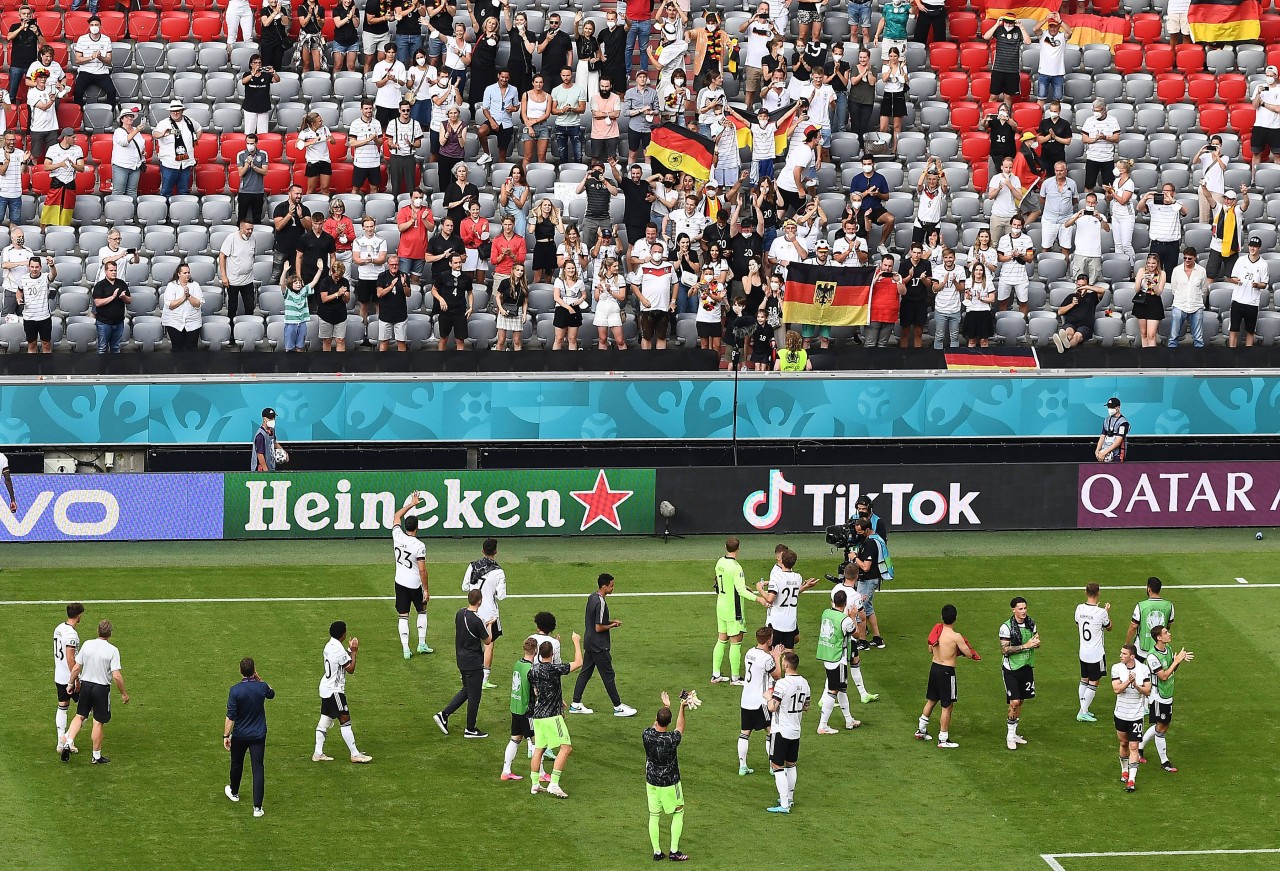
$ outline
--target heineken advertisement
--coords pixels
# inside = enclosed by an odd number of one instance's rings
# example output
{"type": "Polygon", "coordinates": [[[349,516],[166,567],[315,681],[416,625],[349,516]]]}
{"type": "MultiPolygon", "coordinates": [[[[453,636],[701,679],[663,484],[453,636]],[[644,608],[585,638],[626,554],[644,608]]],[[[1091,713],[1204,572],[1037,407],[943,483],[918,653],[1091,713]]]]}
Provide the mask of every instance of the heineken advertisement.
{"type": "Polygon", "coordinates": [[[416,509],[421,536],[653,534],[655,475],[654,469],[579,469],[516,471],[459,471],[239,474],[224,475],[224,539],[383,537],[391,527],[394,515],[410,492],[419,490],[423,500],[416,509]]]}

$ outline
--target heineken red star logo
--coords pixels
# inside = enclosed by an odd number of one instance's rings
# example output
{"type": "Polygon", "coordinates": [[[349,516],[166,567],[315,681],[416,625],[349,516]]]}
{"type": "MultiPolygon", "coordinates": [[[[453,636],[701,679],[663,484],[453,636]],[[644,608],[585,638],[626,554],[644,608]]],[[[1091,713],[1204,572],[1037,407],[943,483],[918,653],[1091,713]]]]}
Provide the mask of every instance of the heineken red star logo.
{"type": "Polygon", "coordinates": [[[618,507],[633,495],[633,490],[611,490],[605,471],[600,469],[592,491],[570,491],[570,495],[586,508],[580,530],[584,531],[598,521],[602,521],[618,531],[623,531],[618,515],[618,507]]]}

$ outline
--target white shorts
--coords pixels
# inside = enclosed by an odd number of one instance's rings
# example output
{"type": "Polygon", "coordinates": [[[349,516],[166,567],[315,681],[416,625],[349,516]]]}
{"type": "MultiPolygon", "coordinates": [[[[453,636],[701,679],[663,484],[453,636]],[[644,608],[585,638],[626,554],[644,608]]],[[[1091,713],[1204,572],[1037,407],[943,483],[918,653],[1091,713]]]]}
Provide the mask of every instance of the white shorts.
{"type": "Polygon", "coordinates": [[[475,271],[480,268],[480,262],[478,253],[478,249],[467,248],[463,268],[466,271],[475,271]]]}
{"type": "Polygon", "coordinates": [[[1075,227],[1064,227],[1060,224],[1042,220],[1041,227],[1042,245],[1044,250],[1049,250],[1056,241],[1063,249],[1071,249],[1075,227]]]}
{"type": "Polygon", "coordinates": [[[609,297],[603,297],[598,303],[594,323],[596,327],[603,327],[610,328],[623,326],[619,307],[616,299],[609,297]]]}
{"type": "Polygon", "coordinates": [[[1167,35],[1181,34],[1190,36],[1191,32],[1188,17],[1188,13],[1167,13],[1166,20],[1167,35]]]}
{"type": "Polygon", "coordinates": [[[997,297],[1000,302],[1010,298],[1011,295],[1016,294],[1017,302],[1026,304],[1029,300],[1029,283],[1025,282],[1014,284],[1002,281],[998,283],[997,293],[997,297]]]}
{"type": "Polygon", "coordinates": [[[394,340],[398,342],[407,341],[407,321],[405,321],[393,324],[379,321],[379,341],[389,341],[394,340]]]}

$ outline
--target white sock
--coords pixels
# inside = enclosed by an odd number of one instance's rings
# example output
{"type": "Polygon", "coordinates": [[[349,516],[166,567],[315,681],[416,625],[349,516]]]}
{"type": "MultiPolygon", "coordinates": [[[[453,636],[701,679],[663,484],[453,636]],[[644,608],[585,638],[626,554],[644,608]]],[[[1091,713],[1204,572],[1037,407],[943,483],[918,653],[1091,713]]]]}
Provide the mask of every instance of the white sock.
{"type": "Polygon", "coordinates": [[[940,731],[938,737],[939,743],[947,743],[949,739],[949,731],[940,731]]]}
{"type": "Polygon", "coordinates": [[[1081,713],[1088,713],[1097,691],[1094,685],[1086,684],[1081,687],[1080,697],[1081,695],[1081,713]]]}
{"type": "Polygon", "coordinates": [[[398,618],[398,632],[402,647],[403,652],[409,652],[409,628],[407,616],[402,616],[398,618]]]}
{"type": "Polygon", "coordinates": [[[1007,737],[1012,738],[1017,735],[1018,721],[1017,719],[1012,719],[1007,721],[1007,737]]]}
{"type": "Polygon", "coordinates": [[[789,781],[786,769],[779,769],[774,771],[775,782],[779,795],[779,805],[783,807],[790,807],[789,794],[789,781]]]}
{"type": "Polygon", "coordinates": [[[322,755],[327,732],[332,723],[332,718],[322,715],[317,726],[316,731],[315,755],[322,755]]]}
{"type": "Polygon", "coordinates": [[[1168,763],[1167,746],[1167,738],[1163,735],[1157,732],[1154,738],[1156,748],[1162,763],[1168,763]]]}
{"type": "Polygon", "coordinates": [[[847,692],[841,692],[837,694],[836,700],[844,716],[846,722],[850,722],[853,718],[850,711],[850,704],[847,692]]]}
{"type": "Polygon", "coordinates": [[[491,670],[490,668],[483,668],[483,679],[485,683],[488,683],[490,678],[491,670]]]}
{"type": "Polygon", "coordinates": [[[740,736],[737,743],[738,756],[740,767],[744,768],[747,767],[747,758],[749,747],[749,739],[745,737],[740,736]]]}
{"type": "Polygon", "coordinates": [[[352,756],[361,755],[358,749],[355,741],[352,723],[348,722],[341,725],[340,730],[343,738],[352,756]]]}
{"type": "Polygon", "coordinates": [[[865,684],[861,673],[860,666],[851,666],[850,673],[852,680],[860,695],[867,694],[865,684]]]}
{"type": "Polygon", "coordinates": [[[419,643],[425,645],[427,636],[428,618],[425,611],[417,615],[417,630],[419,643]]]}
{"type": "Polygon", "coordinates": [[[828,727],[828,723],[835,706],[835,701],[830,693],[823,693],[820,705],[821,715],[819,727],[820,729],[828,727]]]}
{"type": "Polygon", "coordinates": [[[101,758],[101,750],[92,750],[92,758],[95,760],[101,758]]]}
{"type": "Polygon", "coordinates": [[[788,789],[787,806],[789,807],[793,804],[797,777],[797,768],[793,766],[785,769],[787,777],[788,789]]]}
{"type": "Polygon", "coordinates": [[[513,741],[509,741],[505,753],[502,774],[506,775],[511,773],[513,763],[520,745],[513,741]]]}
{"type": "Polygon", "coordinates": [[[1127,757],[1120,757],[1121,772],[1124,777],[1128,776],[1129,765],[1127,757]]]}
{"type": "Polygon", "coordinates": [[[68,709],[61,708],[57,708],[56,711],[55,721],[56,725],[58,742],[60,747],[64,743],[68,720],[68,709]]]}
{"type": "Polygon", "coordinates": [[[926,732],[929,724],[929,719],[923,715],[918,718],[918,731],[922,733],[926,732]]]}
{"type": "Polygon", "coordinates": [[[1136,775],[1139,767],[1138,763],[1130,762],[1128,766],[1128,776],[1131,783],[1136,783],[1136,775]]]}
{"type": "Polygon", "coordinates": [[[1147,745],[1157,733],[1155,726],[1153,725],[1147,729],[1139,745],[1140,749],[1145,749],[1147,745]]]}

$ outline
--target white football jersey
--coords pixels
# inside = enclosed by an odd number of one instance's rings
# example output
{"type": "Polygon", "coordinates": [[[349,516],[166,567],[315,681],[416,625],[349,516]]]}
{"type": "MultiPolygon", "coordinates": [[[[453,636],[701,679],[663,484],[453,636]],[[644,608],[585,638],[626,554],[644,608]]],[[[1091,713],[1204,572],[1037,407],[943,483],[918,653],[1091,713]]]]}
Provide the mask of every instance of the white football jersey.
{"type": "Polygon", "coordinates": [[[395,584],[412,589],[421,588],[421,580],[418,568],[418,560],[425,560],[425,543],[415,536],[408,535],[399,525],[392,529],[393,551],[396,565],[395,576],[395,584]]]}
{"type": "Polygon", "coordinates": [[[1104,633],[1111,625],[1107,610],[1100,606],[1083,603],[1076,607],[1074,618],[1078,628],[1080,638],[1079,657],[1082,662],[1094,663],[1104,661],[1105,655],[1104,633]]]}
{"type": "Polygon", "coordinates": [[[1137,662],[1130,668],[1121,662],[1115,664],[1111,670],[1111,678],[1127,681],[1131,673],[1136,677],[1136,683],[1117,695],[1114,716],[1119,719],[1129,721],[1140,720],[1143,716],[1147,698],[1138,689],[1142,684],[1150,681],[1150,671],[1144,663],[1137,662]]]}
{"type": "Polygon", "coordinates": [[[834,599],[836,591],[844,591],[846,595],[846,605],[844,609],[856,611],[862,609],[864,602],[864,597],[856,591],[856,587],[841,583],[836,585],[832,590],[831,595],[832,608],[836,608],[834,599]]]}
{"type": "MultiPolygon", "coordinates": [[[[505,600],[507,593],[506,586],[505,571],[499,567],[494,567],[483,578],[479,588],[483,596],[477,614],[483,622],[487,622],[499,616],[498,602],[505,600]]],[[[464,570],[464,576],[462,580],[462,590],[467,591],[472,590],[471,581],[472,566],[469,562],[464,570]]]]}
{"type": "Polygon", "coordinates": [[[319,697],[324,698],[330,698],[336,693],[345,693],[346,674],[345,666],[351,662],[351,657],[348,651],[338,639],[330,638],[323,651],[324,673],[319,684],[319,697]]]}
{"type": "Polygon", "coordinates": [[[771,571],[767,590],[777,594],[773,604],[768,610],[767,625],[775,629],[788,632],[796,630],[798,623],[798,598],[802,579],[800,574],[775,565],[771,571]]]}
{"type": "MultiPolygon", "coordinates": [[[[536,640],[540,646],[544,642],[550,642],[553,648],[553,655],[552,662],[559,665],[562,661],[561,654],[560,640],[552,636],[535,633],[527,637],[536,640]]],[[[535,655],[540,656],[540,653],[535,655]]]]}
{"type": "Polygon", "coordinates": [[[8,463],[7,456],[0,452],[0,471],[10,468],[8,463]]]}
{"type": "Polygon", "coordinates": [[[80,645],[80,641],[76,628],[64,621],[58,624],[53,633],[54,661],[54,681],[59,684],[66,684],[70,678],[70,667],[66,658],[66,648],[70,647],[78,652],[80,645]]]}
{"type": "Polygon", "coordinates": [[[757,647],[753,647],[746,652],[744,659],[744,681],[741,699],[741,709],[762,709],[769,694],[772,681],[771,674],[775,666],[774,659],[770,653],[757,647]]]}
{"type": "Polygon", "coordinates": [[[779,705],[773,716],[773,733],[789,739],[799,739],[801,732],[801,722],[803,713],[810,699],[810,687],[806,679],[799,675],[784,675],[773,687],[772,698],[778,700],[779,705]]]}

